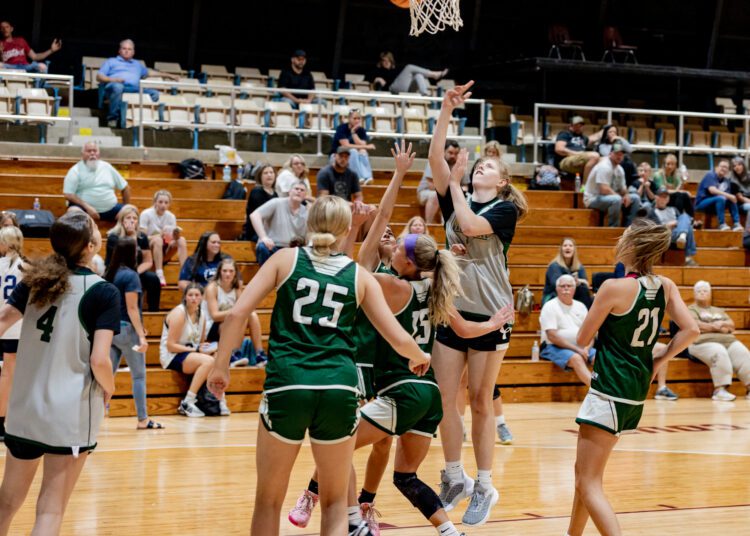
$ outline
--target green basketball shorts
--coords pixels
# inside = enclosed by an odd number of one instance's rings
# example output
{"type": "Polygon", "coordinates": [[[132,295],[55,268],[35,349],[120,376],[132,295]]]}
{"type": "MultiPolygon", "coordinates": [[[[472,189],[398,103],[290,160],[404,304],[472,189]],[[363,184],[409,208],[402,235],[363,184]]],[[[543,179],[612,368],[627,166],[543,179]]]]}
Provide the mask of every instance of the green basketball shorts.
{"type": "Polygon", "coordinates": [[[622,433],[635,431],[641,418],[643,410],[643,403],[637,404],[630,404],[609,399],[597,393],[589,391],[582,404],[576,419],[577,424],[586,424],[597,427],[618,436],[622,433]]]}
{"type": "Polygon", "coordinates": [[[437,385],[430,383],[419,383],[412,381],[398,383],[380,392],[376,398],[362,407],[361,412],[363,418],[376,427],[392,435],[400,436],[406,433],[413,433],[430,437],[435,437],[436,432],[443,415],[441,397],[437,385]]]}

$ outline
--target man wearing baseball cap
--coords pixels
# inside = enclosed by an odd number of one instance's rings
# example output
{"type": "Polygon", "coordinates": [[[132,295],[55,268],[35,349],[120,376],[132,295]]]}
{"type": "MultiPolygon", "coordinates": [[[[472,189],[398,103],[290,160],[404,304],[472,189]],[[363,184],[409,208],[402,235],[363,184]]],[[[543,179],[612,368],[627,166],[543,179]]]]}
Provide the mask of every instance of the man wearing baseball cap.
{"type": "Polygon", "coordinates": [[[685,213],[679,213],[675,207],[668,205],[670,199],[670,195],[667,187],[661,186],[656,190],[654,202],[655,206],[649,211],[648,217],[657,223],[668,227],[672,232],[671,244],[679,249],[684,249],[686,254],[685,263],[686,266],[698,266],[693,257],[696,255],[697,249],[693,231],[692,218],[685,213]]]}
{"type": "Polygon", "coordinates": [[[586,150],[592,145],[600,140],[602,135],[601,131],[595,133],[590,138],[583,134],[584,118],[576,114],[571,118],[568,130],[562,131],[557,135],[554,147],[555,155],[555,166],[562,171],[570,173],[579,173],[585,182],[591,170],[599,160],[600,156],[597,152],[586,150]]]}
{"type": "MultiPolygon", "coordinates": [[[[305,50],[297,49],[292,53],[290,68],[282,69],[279,76],[277,87],[288,89],[315,90],[315,85],[314,80],[311,73],[305,68],[307,59],[305,50]]],[[[300,103],[311,103],[314,95],[305,93],[294,93],[286,91],[281,91],[282,100],[290,103],[293,108],[297,109],[300,103]]]]}
{"type": "Polygon", "coordinates": [[[607,214],[609,227],[616,227],[620,225],[621,212],[625,213],[624,227],[629,226],[641,207],[640,197],[635,193],[629,193],[627,189],[624,171],[620,164],[625,156],[624,146],[619,142],[614,142],[610,155],[601,159],[592,169],[585,184],[584,195],[584,203],[586,207],[596,209],[607,214]]]}

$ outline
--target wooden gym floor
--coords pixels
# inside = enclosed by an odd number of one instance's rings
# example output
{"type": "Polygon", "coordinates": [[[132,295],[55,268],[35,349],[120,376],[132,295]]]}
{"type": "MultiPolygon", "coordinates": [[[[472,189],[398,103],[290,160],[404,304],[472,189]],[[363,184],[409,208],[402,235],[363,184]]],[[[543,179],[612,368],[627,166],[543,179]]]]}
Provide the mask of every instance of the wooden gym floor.
{"type": "MultiPolygon", "coordinates": [[[[168,429],[160,431],[134,431],[135,417],[110,418],[104,423],[97,452],[88,461],[70,503],[63,529],[63,535],[231,535],[248,534],[255,490],[255,445],[258,422],[257,413],[244,413],[225,418],[188,419],[183,417],[159,417],[168,429]]],[[[721,403],[703,399],[681,399],[678,403],[648,400],[638,434],[621,437],[605,475],[605,487],[627,535],[667,535],[750,534],[750,401],[740,397],[733,403],[721,403]]],[[[465,528],[468,535],[565,535],[573,492],[576,426],[573,420],[580,403],[521,403],[505,405],[506,418],[516,438],[512,446],[496,446],[494,481],[502,496],[488,523],[481,527],[465,528]]],[[[377,498],[385,536],[434,535],[420,514],[407,503],[386,477],[377,498]]],[[[302,447],[285,502],[283,517],[305,486],[314,465],[308,443],[302,447]]],[[[15,518],[11,535],[30,533],[41,470],[25,504],[15,518]]],[[[429,485],[436,485],[443,459],[437,439],[419,474],[429,485]]],[[[308,529],[297,529],[283,519],[282,535],[316,534],[320,518],[316,512],[308,529]]],[[[358,474],[362,474],[367,455],[366,449],[354,454],[358,474]]],[[[468,472],[476,474],[469,443],[463,450],[468,472]]],[[[460,521],[466,501],[450,514],[453,521],[460,521]]],[[[597,534],[591,521],[586,534],[597,534]]]]}

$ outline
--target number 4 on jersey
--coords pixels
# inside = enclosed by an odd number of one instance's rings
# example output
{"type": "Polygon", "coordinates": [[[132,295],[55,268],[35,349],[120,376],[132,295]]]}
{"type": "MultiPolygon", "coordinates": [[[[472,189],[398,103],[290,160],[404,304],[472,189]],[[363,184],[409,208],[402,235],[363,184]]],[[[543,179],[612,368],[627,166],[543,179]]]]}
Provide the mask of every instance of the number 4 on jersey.
{"type": "Polygon", "coordinates": [[[52,306],[37,320],[36,327],[42,332],[41,341],[48,343],[51,341],[51,334],[53,331],[53,323],[57,310],[57,306],[52,306]]]}

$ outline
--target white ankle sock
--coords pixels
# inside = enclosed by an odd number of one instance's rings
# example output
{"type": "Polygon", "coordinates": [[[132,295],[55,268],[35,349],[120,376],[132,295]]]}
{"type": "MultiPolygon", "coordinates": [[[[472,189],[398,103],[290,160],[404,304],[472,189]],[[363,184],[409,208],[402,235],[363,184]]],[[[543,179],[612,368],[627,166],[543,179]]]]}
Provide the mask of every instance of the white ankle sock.
{"type": "Polygon", "coordinates": [[[446,462],[445,470],[446,474],[450,481],[458,481],[462,479],[464,474],[461,460],[453,462],[446,462]]]}
{"type": "Polygon", "coordinates": [[[161,276],[163,277],[164,275],[163,270],[159,269],[161,270],[156,270],[156,274],[157,276],[161,276]]]}
{"type": "Polygon", "coordinates": [[[359,505],[355,506],[350,506],[347,508],[348,516],[348,522],[350,526],[355,526],[359,525],[362,521],[361,511],[359,505]]]}
{"type": "Polygon", "coordinates": [[[460,534],[454,525],[451,521],[446,521],[448,522],[443,523],[437,527],[438,534],[441,536],[459,536],[460,534]]]}
{"type": "Polygon", "coordinates": [[[188,403],[195,403],[197,399],[197,394],[190,391],[189,390],[186,394],[184,401],[188,403]]]}
{"type": "Polygon", "coordinates": [[[478,470],[477,482],[482,486],[482,488],[486,490],[492,488],[491,470],[478,470]]]}
{"type": "Polygon", "coordinates": [[[506,423],[504,415],[500,415],[500,416],[495,417],[496,425],[497,426],[501,425],[506,423]]]}

